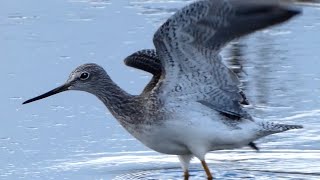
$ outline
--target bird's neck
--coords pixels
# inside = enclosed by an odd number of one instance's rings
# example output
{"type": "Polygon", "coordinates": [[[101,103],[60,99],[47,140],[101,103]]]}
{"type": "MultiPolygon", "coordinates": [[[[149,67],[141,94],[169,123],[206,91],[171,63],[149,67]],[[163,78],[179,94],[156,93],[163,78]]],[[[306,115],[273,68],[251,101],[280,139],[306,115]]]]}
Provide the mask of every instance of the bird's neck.
{"type": "Polygon", "coordinates": [[[134,105],[130,103],[133,96],[125,91],[121,88],[114,82],[113,82],[109,76],[108,76],[102,83],[101,89],[94,93],[105,105],[116,119],[120,121],[124,121],[127,116],[129,116],[127,107],[131,104],[132,105],[134,105]]]}

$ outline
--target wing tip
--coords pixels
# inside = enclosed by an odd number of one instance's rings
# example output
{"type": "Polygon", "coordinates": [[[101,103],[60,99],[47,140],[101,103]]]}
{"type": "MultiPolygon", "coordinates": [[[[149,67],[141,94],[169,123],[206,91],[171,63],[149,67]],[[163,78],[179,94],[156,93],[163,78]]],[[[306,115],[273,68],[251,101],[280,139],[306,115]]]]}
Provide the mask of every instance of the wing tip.
{"type": "Polygon", "coordinates": [[[290,17],[293,17],[299,15],[301,15],[303,11],[302,10],[301,8],[296,6],[290,5],[287,5],[286,4],[285,9],[290,19],[290,17]]]}
{"type": "Polygon", "coordinates": [[[257,143],[251,142],[247,145],[254,150],[256,150],[258,153],[260,150],[260,148],[255,144],[257,143]]]}

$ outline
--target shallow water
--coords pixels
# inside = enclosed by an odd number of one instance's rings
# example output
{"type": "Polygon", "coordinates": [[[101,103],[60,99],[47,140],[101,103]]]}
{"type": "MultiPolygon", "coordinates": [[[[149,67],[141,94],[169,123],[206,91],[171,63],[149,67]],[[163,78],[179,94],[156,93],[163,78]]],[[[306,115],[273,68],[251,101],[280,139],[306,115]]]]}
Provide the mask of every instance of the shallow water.
{"type": "MultiPolygon", "coordinates": [[[[71,70],[83,63],[94,62],[104,66],[114,80],[123,88],[133,94],[138,94],[150,78],[149,74],[126,67],[121,61],[129,54],[140,49],[153,47],[151,39],[154,31],[168,16],[190,1],[176,0],[169,1],[149,0],[120,1],[112,0],[85,0],[27,1],[7,0],[0,3],[0,58],[3,62],[0,68],[2,80],[1,96],[0,131],[0,179],[181,179],[182,172],[176,157],[159,154],[145,147],[125,131],[94,96],[80,92],[68,92],[22,107],[21,103],[26,99],[47,91],[64,82],[71,70]]],[[[211,169],[217,179],[320,179],[320,70],[319,51],[320,9],[315,5],[304,7],[304,15],[297,18],[283,25],[259,32],[231,44],[223,52],[227,64],[233,67],[243,81],[243,87],[251,103],[250,111],[255,117],[287,123],[302,124],[306,128],[267,137],[257,142],[262,150],[259,154],[246,148],[229,151],[220,151],[209,154],[207,158],[211,169]]],[[[204,174],[198,161],[194,159],[191,166],[191,179],[204,179],[204,174]]]]}

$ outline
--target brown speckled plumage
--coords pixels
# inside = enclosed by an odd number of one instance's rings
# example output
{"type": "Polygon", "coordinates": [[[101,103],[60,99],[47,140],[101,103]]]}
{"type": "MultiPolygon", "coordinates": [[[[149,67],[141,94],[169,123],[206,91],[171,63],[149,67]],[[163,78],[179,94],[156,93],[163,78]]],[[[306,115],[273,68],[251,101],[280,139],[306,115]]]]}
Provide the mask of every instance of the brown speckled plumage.
{"type": "Polygon", "coordinates": [[[153,39],[156,51],[146,50],[138,52],[128,57],[125,61],[127,65],[147,71],[155,76],[140,95],[131,95],[123,90],[115,83],[111,79],[103,68],[95,64],[85,64],[80,66],[73,71],[66,83],[44,94],[23,102],[25,104],[68,90],[79,90],[88,92],[98,97],[126,130],[144,144],[150,148],[161,153],[178,155],[183,169],[187,175],[190,160],[194,156],[200,160],[209,179],[213,178],[205,162],[205,156],[207,152],[215,150],[239,148],[248,145],[256,150],[256,146],[251,142],[264,136],[302,127],[297,125],[287,125],[253,119],[241,104],[246,98],[239,88],[240,83],[236,75],[222,63],[222,57],[218,54],[224,46],[232,40],[270,26],[283,22],[300,13],[299,10],[277,3],[279,1],[247,0],[199,0],[181,9],[168,19],[156,32],[153,39]],[[139,61],[140,57],[145,61],[139,61]]]}

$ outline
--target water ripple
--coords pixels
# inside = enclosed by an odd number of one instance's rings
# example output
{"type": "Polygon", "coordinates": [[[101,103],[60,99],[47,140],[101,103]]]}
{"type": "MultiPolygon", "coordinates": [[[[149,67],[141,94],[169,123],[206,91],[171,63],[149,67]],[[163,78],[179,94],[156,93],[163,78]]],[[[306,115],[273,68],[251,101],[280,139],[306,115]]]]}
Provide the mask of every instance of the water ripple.
{"type": "MultiPolygon", "coordinates": [[[[284,149],[282,150],[268,150],[257,153],[245,150],[235,151],[220,151],[207,154],[207,161],[209,165],[218,179],[223,179],[227,178],[234,179],[240,179],[246,177],[254,178],[263,177],[273,178],[278,177],[280,173],[283,179],[289,179],[296,176],[306,179],[320,177],[320,150],[296,150],[284,149]],[[306,165],[305,162],[311,163],[305,170],[306,165]],[[250,176],[246,171],[250,171],[250,176]]],[[[46,168],[52,171],[62,172],[65,171],[71,171],[83,169],[94,169],[102,171],[106,173],[116,174],[115,179],[181,179],[182,170],[181,170],[176,156],[162,155],[147,151],[141,152],[106,153],[90,154],[81,154],[81,156],[75,156],[70,159],[64,160],[46,168]],[[82,160],[73,159],[82,157],[82,160]]],[[[196,178],[203,178],[204,174],[198,161],[193,159],[191,166],[191,174],[196,178]]]]}

